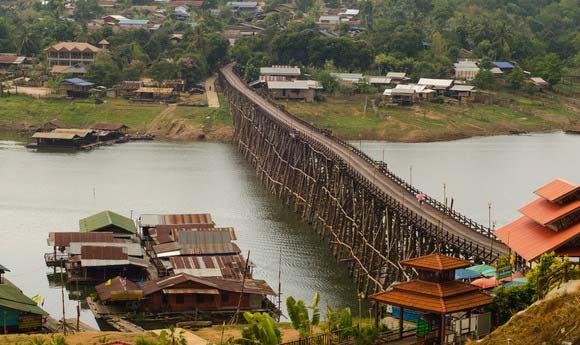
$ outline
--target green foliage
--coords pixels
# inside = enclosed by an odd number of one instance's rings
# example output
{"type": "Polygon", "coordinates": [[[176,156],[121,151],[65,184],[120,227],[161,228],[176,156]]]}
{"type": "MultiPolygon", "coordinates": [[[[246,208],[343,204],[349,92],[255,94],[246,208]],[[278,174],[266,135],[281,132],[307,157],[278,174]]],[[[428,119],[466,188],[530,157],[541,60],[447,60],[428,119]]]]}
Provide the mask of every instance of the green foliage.
{"type": "Polygon", "coordinates": [[[508,84],[512,89],[517,90],[521,89],[523,85],[526,78],[525,74],[521,68],[516,66],[507,76],[506,80],[507,80],[508,84]]]}
{"type": "Polygon", "coordinates": [[[486,89],[490,90],[495,88],[497,83],[494,74],[489,70],[485,69],[481,69],[476,75],[474,79],[471,83],[476,86],[482,89],[486,89]]]}
{"type": "Polygon", "coordinates": [[[117,66],[112,59],[108,53],[102,53],[97,56],[95,63],[91,65],[88,69],[86,78],[96,84],[105,86],[110,87],[120,82],[120,72],[117,66]]]}
{"type": "Polygon", "coordinates": [[[338,91],[340,86],[336,78],[332,76],[328,70],[322,69],[312,69],[311,72],[313,79],[319,81],[324,88],[325,91],[331,93],[338,91]]]}
{"type": "Polygon", "coordinates": [[[167,329],[162,331],[159,335],[158,341],[158,345],[187,345],[187,342],[184,336],[185,331],[181,330],[177,330],[174,326],[171,326],[167,329]]]}
{"type": "Polygon", "coordinates": [[[55,335],[51,337],[50,345],[66,345],[68,344],[64,336],[60,335],[55,335]]]}
{"type": "Polygon", "coordinates": [[[533,72],[545,80],[552,85],[554,85],[560,82],[562,77],[563,69],[563,63],[558,55],[554,53],[546,54],[543,58],[537,58],[533,63],[533,72]]]}
{"type": "Polygon", "coordinates": [[[41,337],[36,336],[34,337],[33,337],[25,344],[30,345],[44,345],[47,343],[46,339],[45,339],[41,337]]]}
{"type": "Polygon", "coordinates": [[[299,331],[301,337],[308,337],[312,332],[312,327],[318,325],[320,320],[320,312],[318,306],[320,299],[320,294],[316,293],[310,305],[307,308],[303,300],[299,300],[297,301],[291,296],[287,298],[286,303],[289,316],[293,328],[299,331]],[[312,310],[312,318],[309,317],[308,309],[312,310]]]}
{"type": "Polygon", "coordinates": [[[277,325],[267,313],[253,313],[245,312],[244,317],[248,325],[242,331],[242,338],[235,340],[235,343],[248,345],[252,344],[275,345],[279,344],[281,341],[281,334],[277,325]]]}
{"type": "Polygon", "coordinates": [[[173,63],[166,61],[161,60],[154,63],[149,70],[149,74],[156,82],[160,83],[165,80],[171,80],[176,79],[177,75],[177,66],[173,63]]]}
{"type": "Polygon", "coordinates": [[[356,332],[355,333],[355,345],[373,345],[378,338],[380,334],[380,329],[375,327],[372,325],[368,325],[359,328],[355,328],[356,332]]]}
{"type": "Polygon", "coordinates": [[[136,339],[134,343],[136,345],[157,345],[157,343],[156,341],[148,340],[143,337],[140,337],[136,339]]]}
{"type": "Polygon", "coordinates": [[[535,290],[528,284],[518,286],[514,286],[506,288],[500,287],[496,288],[494,292],[495,295],[491,309],[499,323],[502,324],[506,322],[517,312],[526,308],[534,302],[535,290]]]}

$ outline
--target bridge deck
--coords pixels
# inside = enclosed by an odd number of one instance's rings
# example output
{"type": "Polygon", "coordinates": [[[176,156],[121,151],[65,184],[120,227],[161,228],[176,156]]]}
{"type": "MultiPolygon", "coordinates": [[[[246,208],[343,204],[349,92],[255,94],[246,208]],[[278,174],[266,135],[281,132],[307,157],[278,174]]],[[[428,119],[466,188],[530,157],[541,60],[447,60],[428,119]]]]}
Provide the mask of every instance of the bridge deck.
{"type": "Polygon", "coordinates": [[[222,68],[222,74],[231,85],[270,115],[304,135],[314,140],[328,148],[380,190],[401,202],[411,211],[432,224],[439,225],[443,219],[443,230],[481,247],[491,249],[498,255],[507,255],[510,251],[505,245],[497,240],[479,232],[451,217],[445,216],[442,211],[427,203],[420,204],[414,195],[404,188],[391,177],[384,174],[377,166],[372,164],[337,140],[306,124],[300,120],[282,110],[253,91],[237,76],[233,69],[234,63],[222,68]]]}

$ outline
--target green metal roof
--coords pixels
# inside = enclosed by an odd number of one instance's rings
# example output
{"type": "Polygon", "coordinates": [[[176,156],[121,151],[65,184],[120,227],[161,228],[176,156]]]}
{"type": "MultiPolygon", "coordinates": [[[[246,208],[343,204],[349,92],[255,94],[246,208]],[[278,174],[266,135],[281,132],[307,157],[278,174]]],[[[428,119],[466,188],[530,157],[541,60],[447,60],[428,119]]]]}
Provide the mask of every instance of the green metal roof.
{"type": "Polygon", "coordinates": [[[30,313],[44,315],[49,315],[44,310],[37,306],[36,302],[26,296],[18,289],[10,285],[4,284],[0,284],[0,307],[5,307],[7,308],[30,313]]]}
{"type": "Polygon", "coordinates": [[[90,232],[101,229],[108,226],[113,225],[125,230],[131,233],[137,233],[137,229],[132,219],[123,216],[118,214],[111,211],[104,211],[94,215],[80,220],[79,223],[80,228],[80,232],[90,232]]]}

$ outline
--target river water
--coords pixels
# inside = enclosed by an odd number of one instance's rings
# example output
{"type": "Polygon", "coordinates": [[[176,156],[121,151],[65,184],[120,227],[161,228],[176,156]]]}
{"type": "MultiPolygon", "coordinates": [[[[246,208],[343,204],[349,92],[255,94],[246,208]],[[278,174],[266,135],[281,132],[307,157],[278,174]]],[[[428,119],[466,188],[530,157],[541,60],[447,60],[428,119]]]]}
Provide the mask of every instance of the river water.
{"type": "MultiPolygon", "coordinates": [[[[6,276],[30,296],[40,293],[45,299],[44,308],[58,319],[62,314],[60,288],[49,285],[43,254],[50,251],[45,239],[50,231],[77,231],[80,218],[108,209],[133,217],[143,213],[211,213],[218,226],[233,226],[237,234],[237,242],[245,255],[250,249],[256,277],[267,281],[277,291],[279,253],[282,249],[282,299],[290,295],[308,301],[316,291],[320,292],[323,305],[356,306],[356,292],[345,268],[335,262],[326,244],[306,225],[277,199],[266,192],[255,178],[254,169],[238,154],[234,145],[214,143],[129,143],[80,153],[42,153],[30,151],[15,141],[0,141],[0,263],[13,271],[6,276]]],[[[405,178],[409,178],[411,164],[413,183],[431,195],[442,199],[444,182],[448,198],[453,196],[455,208],[486,225],[488,221],[488,202],[492,202],[492,217],[500,226],[515,218],[519,206],[533,198],[531,191],[556,176],[580,183],[579,137],[556,133],[525,136],[503,136],[424,144],[400,144],[364,141],[354,142],[376,159],[382,159],[383,151],[390,168],[405,178]]],[[[67,298],[65,302],[67,318],[76,316],[76,302],[67,298]]],[[[89,310],[82,310],[81,321],[97,326],[89,310]]]]}

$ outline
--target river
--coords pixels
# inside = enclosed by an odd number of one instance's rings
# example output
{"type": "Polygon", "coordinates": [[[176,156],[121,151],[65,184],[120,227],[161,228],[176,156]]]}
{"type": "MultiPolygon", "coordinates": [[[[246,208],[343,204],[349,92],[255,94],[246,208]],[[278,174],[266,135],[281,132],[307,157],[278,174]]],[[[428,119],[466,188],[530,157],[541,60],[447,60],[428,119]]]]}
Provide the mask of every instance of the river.
{"type": "MultiPolygon", "coordinates": [[[[279,253],[282,249],[282,287],[283,299],[289,295],[309,301],[317,290],[321,293],[322,305],[356,306],[356,292],[345,268],[335,262],[328,248],[300,218],[263,189],[255,177],[254,170],[238,153],[234,145],[214,143],[169,143],[165,142],[131,143],[102,148],[90,152],[68,153],[42,153],[30,151],[15,141],[0,141],[0,263],[13,271],[6,276],[30,296],[39,294],[45,298],[44,308],[58,319],[62,313],[60,290],[57,286],[49,287],[43,253],[50,251],[45,239],[50,231],[77,231],[79,219],[107,209],[135,217],[143,213],[211,213],[218,226],[234,226],[238,238],[237,242],[245,255],[250,249],[256,277],[267,281],[277,291],[279,253]]],[[[429,194],[442,199],[444,182],[448,198],[453,196],[455,208],[486,225],[488,221],[488,201],[492,204],[492,218],[500,226],[517,217],[517,208],[533,198],[532,191],[557,176],[580,183],[580,163],[577,158],[580,145],[580,137],[554,133],[523,136],[502,136],[423,144],[400,144],[366,141],[354,143],[376,159],[382,159],[383,151],[390,168],[405,178],[409,178],[411,165],[413,183],[429,194]]],[[[76,316],[76,301],[65,299],[67,318],[76,316]]],[[[89,310],[82,310],[81,320],[96,327],[96,323],[89,310]]]]}

